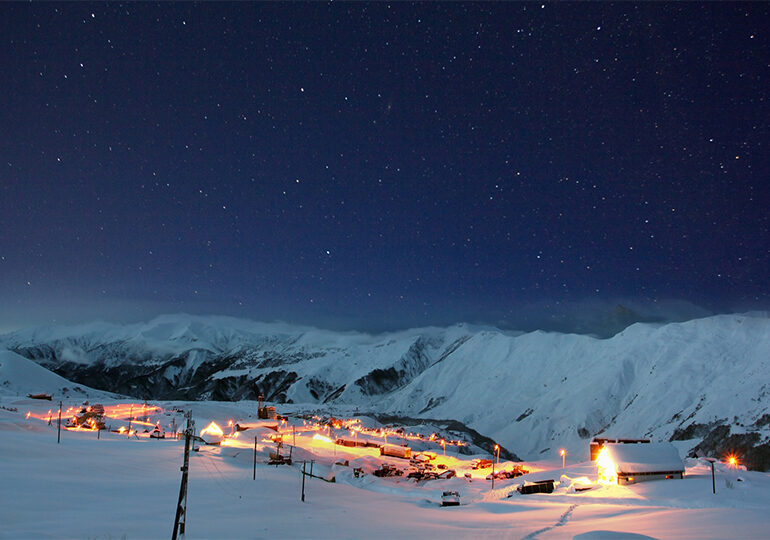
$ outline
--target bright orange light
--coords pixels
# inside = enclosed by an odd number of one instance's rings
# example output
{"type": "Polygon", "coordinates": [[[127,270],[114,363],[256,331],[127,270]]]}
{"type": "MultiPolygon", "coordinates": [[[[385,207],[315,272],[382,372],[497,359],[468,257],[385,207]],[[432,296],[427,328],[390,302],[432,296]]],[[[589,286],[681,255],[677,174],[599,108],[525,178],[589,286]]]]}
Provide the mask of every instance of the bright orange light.
{"type": "Polygon", "coordinates": [[[727,456],[728,465],[731,467],[736,466],[737,464],[737,460],[736,456],[732,455],[728,455],[730,456],[727,456]]]}
{"type": "MultiPolygon", "coordinates": [[[[148,416],[161,412],[161,408],[156,406],[148,406],[136,404],[118,404],[114,405],[109,405],[104,407],[104,416],[110,418],[123,419],[127,419],[131,416],[132,421],[137,421],[134,419],[138,416],[148,416]]],[[[149,418],[146,422],[150,422],[149,418]]]]}
{"type": "Polygon", "coordinates": [[[564,456],[566,452],[564,451],[566,450],[562,449],[560,451],[560,455],[563,456],[564,456]]]}
{"type": "Polygon", "coordinates": [[[604,484],[616,484],[617,480],[616,465],[611,459],[608,453],[607,448],[603,448],[596,459],[598,478],[599,483],[604,484]]]}
{"type": "Polygon", "coordinates": [[[211,435],[217,437],[223,437],[224,433],[220,427],[216,423],[212,421],[209,425],[200,432],[201,438],[205,435],[211,435]]]}
{"type": "Polygon", "coordinates": [[[496,444],[494,447],[494,450],[497,451],[499,450],[499,445],[496,444]]]}

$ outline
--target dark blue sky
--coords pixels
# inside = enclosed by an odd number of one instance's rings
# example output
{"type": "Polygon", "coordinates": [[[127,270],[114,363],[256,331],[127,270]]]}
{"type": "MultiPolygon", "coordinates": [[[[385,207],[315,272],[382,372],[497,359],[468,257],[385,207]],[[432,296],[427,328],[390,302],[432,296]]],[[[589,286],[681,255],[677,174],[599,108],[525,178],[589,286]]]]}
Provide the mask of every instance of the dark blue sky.
{"type": "Polygon", "coordinates": [[[0,326],[97,318],[146,318],[161,312],[215,313],[373,330],[464,320],[518,326],[523,318],[558,317],[580,305],[622,302],[650,307],[675,299],[718,311],[768,306],[769,231],[770,6],[765,3],[556,3],[375,3],[41,4],[0,4],[3,104],[0,108],[0,326]]]}

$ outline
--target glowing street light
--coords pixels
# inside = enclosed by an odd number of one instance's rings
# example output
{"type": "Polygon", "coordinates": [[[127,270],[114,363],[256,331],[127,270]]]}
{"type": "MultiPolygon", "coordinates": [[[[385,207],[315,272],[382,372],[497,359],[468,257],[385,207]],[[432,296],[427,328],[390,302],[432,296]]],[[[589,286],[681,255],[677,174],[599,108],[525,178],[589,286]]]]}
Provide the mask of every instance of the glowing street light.
{"type": "Polygon", "coordinates": [[[496,458],[496,462],[499,466],[499,458],[500,448],[498,444],[495,444],[494,449],[496,452],[497,453],[496,458]]]}
{"type": "Polygon", "coordinates": [[[445,457],[446,454],[446,449],[445,451],[446,445],[446,443],[444,439],[441,439],[440,444],[441,444],[443,448],[443,453],[445,457]]]}
{"type": "Polygon", "coordinates": [[[564,470],[565,466],[565,461],[566,453],[565,449],[561,449],[560,452],[560,454],[562,458],[562,467],[564,470]]]}
{"type": "Polygon", "coordinates": [[[732,481],[737,479],[737,472],[739,464],[737,457],[733,454],[729,454],[726,458],[727,458],[728,470],[728,487],[732,488],[732,481]]]}

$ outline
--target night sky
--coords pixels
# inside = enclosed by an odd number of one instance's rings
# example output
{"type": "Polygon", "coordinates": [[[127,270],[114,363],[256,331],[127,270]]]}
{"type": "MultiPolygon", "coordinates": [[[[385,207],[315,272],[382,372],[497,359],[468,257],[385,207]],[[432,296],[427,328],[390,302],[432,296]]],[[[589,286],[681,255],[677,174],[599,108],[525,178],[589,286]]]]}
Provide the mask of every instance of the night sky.
{"type": "Polygon", "coordinates": [[[770,4],[706,3],[505,3],[232,3],[185,4],[1,3],[0,10],[2,101],[0,120],[0,330],[30,324],[92,320],[146,320],[161,312],[209,313],[372,331],[463,321],[517,328],[575,316],[584,308],[624,303],[638,310],[688,309],[715,312],[768,308],[770,256],[770,130],[770,4]]]}

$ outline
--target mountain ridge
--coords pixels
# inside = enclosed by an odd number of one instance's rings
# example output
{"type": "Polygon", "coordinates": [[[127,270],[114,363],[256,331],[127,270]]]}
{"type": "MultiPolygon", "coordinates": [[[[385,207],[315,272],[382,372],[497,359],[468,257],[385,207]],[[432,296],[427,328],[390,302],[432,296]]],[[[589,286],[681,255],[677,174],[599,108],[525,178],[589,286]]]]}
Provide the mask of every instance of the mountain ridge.
{"type": "Polygon", "coordinates": [[[368,409],[381,414],[453,418],[498,441],[528,460],[565,446],[571,453],[586,445],[586,439],[598,435],[669,439],[691,434],[690,451],[706,440],[712,452],[719,448],[719,440],[736,442],[736,434],[752,443],[744,451],[759,455],[768,447],[768,425],[760,420],[769,413],[770,318],[764,313],[713,316],[679,323],[634,323],[609,339],[550,332],[515,333],[460,324],[445,328],[432,327],[372,335],[218,317],[170,315],[133,325],[98,324],[20,331],[0,336],[0,345],[77,383],[144,399],[236,400],[264,398],[277,403],[303,403],[314,406],[368,409]]]}

